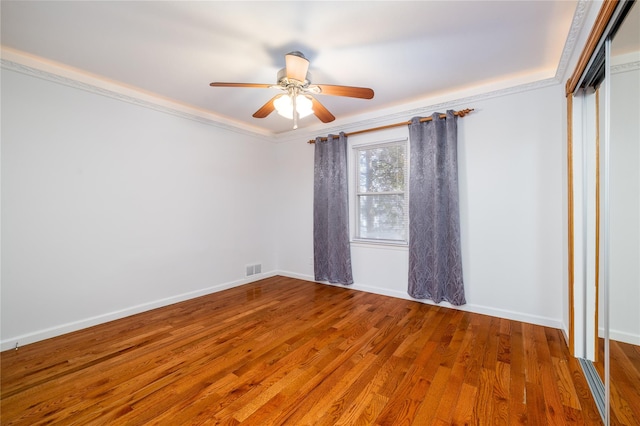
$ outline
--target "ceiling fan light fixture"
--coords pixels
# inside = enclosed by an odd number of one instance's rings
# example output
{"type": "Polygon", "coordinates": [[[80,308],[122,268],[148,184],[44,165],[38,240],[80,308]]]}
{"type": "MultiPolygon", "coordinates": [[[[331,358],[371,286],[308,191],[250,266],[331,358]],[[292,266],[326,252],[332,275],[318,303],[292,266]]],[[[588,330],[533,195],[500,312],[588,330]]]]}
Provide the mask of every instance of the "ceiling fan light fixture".
{"type": "MultiPolygon", "coordinates": [[[[276,98],[273,102],[275,108],[278,114],[289,119],[293,119],[293,104],[291,96],[288,94],[283,94],[276,98]]],[[[296,109],[298,113],[298,117],[302,118],[312,114],[313,113],[312,102],[309,97],[302,95],[297,95],[296,100],[296,109]]]]}

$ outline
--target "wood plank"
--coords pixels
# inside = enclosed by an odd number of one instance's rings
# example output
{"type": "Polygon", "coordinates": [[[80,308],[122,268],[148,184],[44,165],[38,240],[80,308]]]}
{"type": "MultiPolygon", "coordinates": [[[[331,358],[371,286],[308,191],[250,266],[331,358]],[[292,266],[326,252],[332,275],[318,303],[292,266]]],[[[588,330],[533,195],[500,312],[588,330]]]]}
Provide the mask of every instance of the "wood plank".
{"type": "MultiPolygon", "coordinates": [[[[0,354],[0,396],[1,424],[30,425],[49,423],[76,424],[198,424],[296,425],[483,424],[599,424],[598,414],[576,360],[571,358],[558,330],[399,299],[282,277],[271,278],[157,309],[0,354]]],[[[625,347],[618,352],[625,371],[634,366],[633,349],[625,347]]],[[[634,404],[626,402],[620,418],[632,418],[634,404]]]]}
{"type": "Polygon", "coordinates": [[[526,362],[524,344],[524,340],[522,330],[522,323],[512,321],[511,327],[510,344],[510,348],[511,352],[510,357],[510,379],[509,383],[510,387],[509,394],[509,424],[514,425],[523,425],[528,424],[526,402],[526,392],[525,388],[526,374],[526,362]]]}
{"type": "Polygon", "coordinates": [[[473,425],[478,423],[474,416],[474,411],[477,393],[477,388],[466,383],[462,383],[459,398],[453,413],[452,423],[458,425],[473,425]]]}
{"type": "Polygon", "coordinates": [[[507,425],[509,422],[509,406],[508,402],[510,397],[510,365],[502,362],[497,362],[495,370],[495,381],[492,398],[493,410],[493,425],[507,425]]]}
{"type": "Polygon", "coordinates": [[[580,406],[580,413],[583,418],[584,424],[600,424],[602,423],[600,415],[597,408],[593,402],[593,398],[587,382],[580,365],[577,359],[569,355],[568,348],[566,348],[564,360],[571,377],[574,390],[578,398],[580,406]]]}
{"type": "Polygon", "coordinates": [[[636,346],[621,342],[610,340],[610,347],[611,400],[612,411],[621,424],[628,425],[640,425],[640,387],[640,349],[636,346]]]}

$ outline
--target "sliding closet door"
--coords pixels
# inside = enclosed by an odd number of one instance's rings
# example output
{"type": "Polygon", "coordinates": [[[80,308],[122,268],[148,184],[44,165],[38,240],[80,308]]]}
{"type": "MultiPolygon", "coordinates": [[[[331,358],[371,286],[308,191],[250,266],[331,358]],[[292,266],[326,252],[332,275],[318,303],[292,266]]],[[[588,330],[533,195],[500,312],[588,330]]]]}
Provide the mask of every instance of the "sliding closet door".
{"type": "Polygon", "coordinates": [[[607,249],[608,274],[606,278],[608,297],[608,349],[607,368],[608,372],[609,424],[640,425],[640,121],[640,6],[634,3],[612,40],[608,64],[608,87],[609,92],[608,177],[606,191],[608,222],[607,249]]]}

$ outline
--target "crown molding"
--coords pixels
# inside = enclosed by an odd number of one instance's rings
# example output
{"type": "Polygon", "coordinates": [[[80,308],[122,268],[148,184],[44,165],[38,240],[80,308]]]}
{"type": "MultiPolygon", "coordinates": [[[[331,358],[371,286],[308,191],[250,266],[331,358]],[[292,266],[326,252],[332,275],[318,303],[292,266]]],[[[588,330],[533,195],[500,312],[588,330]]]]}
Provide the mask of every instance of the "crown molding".
{"type": "Polygon", "coordinates": [[[9,55],[3,50],[0,64],[1,68],[37,78],[49,81],[94,94],[114,99],[157,111],[198,122],[225,130],[265,140],[272,141],[272,137],[270,133],[257,128],[250,128],[232,123],[210,113],[155,96],[151,94],[144,93],[110,82],[86,74],[82,75],[65,69],[56,69],[49,64],[39,63],[32,57],[24,61],[19,58],[5,59],[4,56],[15,56],[15,52],[9,55]],[[71,77],[67,74],[76,74],[71,77]],[[28,65],[22,62],[30,62],[28,65]]]}
{"type": "Polygon", "coordinates": [[[342,131],[348,133],[353,131],[382,126],[397,122],[407,121],[414,117],[426,117],[438,111],[443,112],[449,109],[464,108],[474,108],[474,104],[485,100],[507,96],[562,84],[558,78],[554,77],[533,82],[466,96],[462,95],[460,97],[452,96],[450,100],[436,102],[425,100],[421,106],[393,112],[380,111],[376,117],[345,123],[340,123],[330,127],[325,126],[320,129],[303,129],[299,129],[294,132],[289,132],[273,136],[277,142],[298,142],[302,140],[311,140],[318,136],[325,136],[329,134],[337,134],[342,131]]]}
{"type": "Polygon", "coordinates": [[[611,68],[611,73],[614,74],[622,73],[631,71],[635,71],[640,70],[640,61],[633,61],[635,62],[621,63],[623,64],[613,65],[611,68]]]}
{"type": "Polygon", "coordinates": [[[226,122],[215,115],[133,90],[111,83],[103,82],[93,77],[82,76],[83,80],[66,76],[59,72],[54,72],[2,58],[0,64],[2,68],[88,92],[198,122],[228,131],[254,137],[271,142],[302,141],[321,131],[323,135],[345,131],[350,131],[387,124],[391,122],[408,120],[413,117],[429,115],[435,111],[449,109],[456,106],[472,107],[474,102],[538,89],[558,84],[561,82],[555,77],[467,96],[447,96],[449,100],[438,102],[431,100],[423,100],[422,106],[412,107],[405,106],[401,111],[381,110],[376,117],[346,122],[340,122],[329,127],[301,129],[278,134],[248,129],[243,125],[226,122]]]}
{"type": "Polygon", "coordinates": [[[570,60],[574,53],[577,47],[576,44],[580,34],[582,32],[587,15],[592,2],[585,0],[579,0],[574,15],[561,57],[559,61],[555,76],[559,81],[562,80],[567,71],[570,60]]]}

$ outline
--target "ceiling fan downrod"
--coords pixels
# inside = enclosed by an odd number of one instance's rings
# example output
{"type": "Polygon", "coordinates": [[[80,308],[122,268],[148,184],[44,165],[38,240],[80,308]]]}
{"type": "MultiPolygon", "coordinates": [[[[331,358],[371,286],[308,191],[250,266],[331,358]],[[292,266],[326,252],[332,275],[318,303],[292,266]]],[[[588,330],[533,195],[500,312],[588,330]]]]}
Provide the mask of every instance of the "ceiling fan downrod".
{"type": "Polygon", "coordinates": [[[295,131],[298,127],[298,122],[299,114],[297,110],[297,101],[298,91],[299,91],[297,86],[294,86],[294,87],[290,89],[290,95],[292,99],[292,106],[293,124],[293,128],[295,131]]]}

